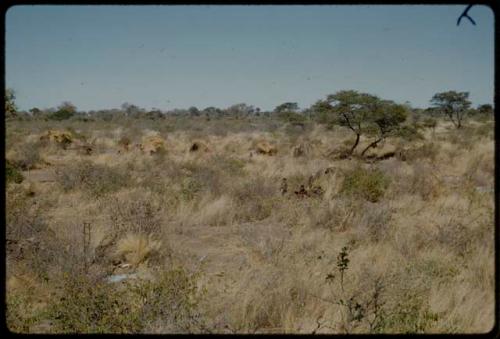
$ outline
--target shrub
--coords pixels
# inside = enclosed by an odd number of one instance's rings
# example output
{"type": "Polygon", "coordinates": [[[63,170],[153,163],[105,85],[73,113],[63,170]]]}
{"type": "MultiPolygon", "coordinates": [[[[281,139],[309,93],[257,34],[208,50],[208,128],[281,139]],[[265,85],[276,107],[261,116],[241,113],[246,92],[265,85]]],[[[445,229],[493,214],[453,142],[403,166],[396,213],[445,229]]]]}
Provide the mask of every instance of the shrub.
{"type": "Polygon", "coordinates": [[[234,201],[238,207],[236,210],[236,219],[244,221],[249,221],[262,220],[270,216],[274,207],[277,190],[276,186],[261,177],[257,177],[252,180],[240,182],[230,188],[230,193],[234,201]]]}
{"type": "Polygon", "coordinates": [[[31,299],[31,295],[24,293],[6,293],[6,324],[10,331],[17,333],[26,333],[30,332],[30,327],[40,320],[40,312],[34,312],[30,309],[31,299]]]}
{"type": "Polygon", "coordinates": [[[60,333],[117,333],[172,332],[176,333],[198,331],[201,325],[200,315],[197,309],[203,295],[196,287],[196,276],[191,276],[183,269],[173,269],[162,273],[153,281],[127,281],[121,287],[98,280],[91,279],[84,275],[64,275],[61,288],[61,296],[50,301],[46,314],[53,323],[53,332],[60,333]]]}
{"type": "Polygon", "coordinates": [[[201,164],[194,162],[187,162],[180,167],[187,172],[187,176],[181,179],[181,195],[184,200],[193,200],[200,192],[205,191],[211,192],[214,195],[220,195],[222,191],[223,181],[221,171],[216,170],[217,166],[225,166],[221,164],[215,164],[213,159],[209,164],[201,164]]]}
{"type": "Polygon", "coordinates": [[[411,141],[420,140],[424,139],[423,135],[421,134],[415,126],[411,125],[405,125],[398,129],[396,135],[402,138],[407,141],[411,141]]]}
{"type": "Polygon", "coordinates": [[[74,116],[75,114],[76,113],[66,110],[60,110],[50,114],[47,118],[50,120],[54,120],[59,121],[66,120],[74,116]]]}
{"type": "Polygon", "coordinates": [[[160,212],[162,206],[153,194],[144,190],[136,190],[124,196],[113,196],[106,200],[105,208],[109,211],[109,215],[114,229],[119,233],[124,233],[128,232],[137,233],[146,233],[151,234],[160,232],[161,223],[160,212]]]}
{"type": "Polygon", "coordinates": [[[15,149],[15,155],[11,161],[18,167],[24,170],[34,169],[36,164],[40,162],[40,155],[39,151],[41,146],[41,142],[32,143],[26,143],[21,146],[15,149]]]}
{"type": "Polygon", "coordinates": [[[52,300],[48,308],[47,315],[49,319],[53,321],[54,326],[53,331],[57,333],[129,333],[138,332],[141,328],[141,324],[139,314],[128,305],[125,290],[118,290],[113,288],[113,286],[102,282],[93,281],[83,275],[68,275],[63,276],[62,285],[62,296],[56,301],[52,300]]]}
{"type": "Polygon", "coordinates": [[[435,324],[438,319],[438,314],[431,312],[428,305],[421,296],[417,296],[414,292],[410,292],[405,299],[399,300],[395,306],[383,316],[378,333],[424,333],[428,332],[432,325],[435,324]]]}
{"type": "Polygon", "coordinates": [[[204,328],[204,323],[200,320],[201,316],[199,310],[199,306],[204,294],[204,290],[198,290],[196,283],[198,275],[189,275],[183,268],[176,268],[171,270],[161,272],[156,281],[147,281],[133,290],[140,300],[144,300],[141,310],[141,321],[145,326],[144,331],[151,332],[189,333],[199,331],[204,328]]]}
{"type": "Polygon", "coordinates": [[[341,192],[361,197],[371,202],[378,202],[383,195],[389,184],[389,179],[378,169],[369,170],[358,167],[346,174],[342,187],[341,192]]]}
{"type": "Polygon", "coordinates": [[[6,161],[6,183],[21,183],[24,179],[24,177],[16,167],[12,163],[7,160],[6,161]]]}
{"type": "Polygon", "coordinates": [[[15,239],[22,239],[29,238],[36,234],[39,230],[43,229],[44,224],[40,216],[40,211],[38,206],[34,200],[29,197],[29,193],[18,185],[17,187],[9,187],[6,191],[6,232],[8,237],[15,239]]]}
{"type": "Polygon", "coordinates": [[[56,179],[66,192],[67,191],[77,188],[81,188],[93,195],[98,197],[108,193],[116,191],[121,188],[127,186],[130,180],[129,175],[125,172],[105,165],[95,164],[89,161],[81,161],[67,166],[56,172],[56,179]]]}
{"type": "Polygon", "coordinates": [[[440,148],[438,144],[431,142],[425,142],[422,146],[415,148],[405,148],[399,149],[396,153],[397,158],[402,161],[407,161],[411,162],[420,159],[425,158],[434,161],[439,152],[440,148]]]}

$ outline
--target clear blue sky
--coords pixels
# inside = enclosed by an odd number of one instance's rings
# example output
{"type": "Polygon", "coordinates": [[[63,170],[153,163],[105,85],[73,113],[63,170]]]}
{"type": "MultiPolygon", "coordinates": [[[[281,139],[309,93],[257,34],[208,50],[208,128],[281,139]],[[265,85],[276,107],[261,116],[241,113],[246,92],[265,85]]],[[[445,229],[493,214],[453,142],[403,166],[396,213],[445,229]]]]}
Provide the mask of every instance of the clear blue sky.
{"type": "Polygon", "coordinates": [[[408,101],[415,107],[428,107],[430,98],[437,92],[449,90],[469,91],[472,104],[493,103],[494,87],[494,13],[487,7],[474,5],[468,13],[477,22],[475,27],[465,18],[457,28],[456,20],[466,6],[408,6],[260,6],[17,6],[10,8],[6,15],[6,85],[16,91],[19,109],[56,107],[63,101],[71,101],[81,110],[112,108],[127,102],[149,109],[155,107],[162,109],[215,106],[223,108],[242,101],[266,110],[286,101],[298,102],[302,109],[340,89],[355,89],[400,102],[408,101]]]}

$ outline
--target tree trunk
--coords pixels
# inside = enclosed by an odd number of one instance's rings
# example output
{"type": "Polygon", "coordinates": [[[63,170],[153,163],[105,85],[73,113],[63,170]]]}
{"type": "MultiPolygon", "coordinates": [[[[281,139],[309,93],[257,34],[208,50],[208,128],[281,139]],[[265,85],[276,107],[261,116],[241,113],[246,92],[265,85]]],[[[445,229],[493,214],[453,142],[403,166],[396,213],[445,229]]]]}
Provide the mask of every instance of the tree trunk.
{"type": "Polygon", "coordinates": [[[356,133],[356,139],[354,144],[351,148],[349,154],[352,155],[356,147],[358,146],[360,138],[360,134],[358,133],[356,133]]]}
{"type": "Polygon", "coordinates": [[[368,150],[369,149],[376,146],[379,142],[383,140],[383,138],[380,138],[371,143],[362,151],[361,156],[365,156],[364,155],[368,150]]]}
{"type": "Polygon", "coordinates": [[[461,117],[459,112],[457,112],[457,122],[458,122],[456,126],[458,130],[459,129],[462,127],[461,121],[462,123],[462,115],[461,117]]]}
{"type": "Polygon", "coordinates": [[[449,119],[453,124],[456,128],[459,128],[457,123],[454,118],[453,113],[446,113],[446,115],[447,115],[449,119]]]}

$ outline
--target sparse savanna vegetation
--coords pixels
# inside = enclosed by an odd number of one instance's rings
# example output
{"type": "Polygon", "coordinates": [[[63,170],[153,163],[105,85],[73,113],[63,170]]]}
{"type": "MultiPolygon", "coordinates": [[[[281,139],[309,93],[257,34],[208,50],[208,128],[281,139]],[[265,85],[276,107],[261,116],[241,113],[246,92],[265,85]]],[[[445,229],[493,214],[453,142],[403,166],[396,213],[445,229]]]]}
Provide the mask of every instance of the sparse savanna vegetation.
{"type": "Polygon", "coordinates": [[[339,91],[301,111],[294,102],[283,103],[270,113],[242,103],[223,109],[213,107],[172,112],[146,111],[128,103],[115,111],[80,112],[69,101],[48,112],[34,107],[28,115],[16,111],[14,93],[9,89],[6,106],[6,319],[9,330],[19,333],[439,333],[474,333],[491,331],[494,321],[494,159],[493,108],[487,104],[472,110],[466,93],[444,92],[432,97],[433,109],[421,110],[356,91],[339,91]]]}

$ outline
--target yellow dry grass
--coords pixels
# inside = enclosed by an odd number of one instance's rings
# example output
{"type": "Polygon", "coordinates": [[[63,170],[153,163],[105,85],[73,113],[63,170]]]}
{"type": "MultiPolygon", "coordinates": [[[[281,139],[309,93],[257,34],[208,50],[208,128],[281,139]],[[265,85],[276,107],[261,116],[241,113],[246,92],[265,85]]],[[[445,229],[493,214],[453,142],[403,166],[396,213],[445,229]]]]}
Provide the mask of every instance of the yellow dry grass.
{"type": "MultiPolygon", "coordinates": [[[[94,264],[104,271],[113,269],[111,262],[115,256],[134,270],[143,263],[160,272],[179,264],[202,275],[200,283],[208,292],[201,307],[214,333],[389,333],[413,332],[436,333],[473,333],[490,331],[494,322],[494,224],[493,216],[494,142],[486,138],[471,139],[469,151],[462,150],[448,135],[453,131],[448,123],[440,123],[433,133],[424,133],[425,140],[408,143],[398,139],[389,140],[368,153],[377,156],[395,151],[400,147],[416,150],[429,143],[436,143],[433,155],[425,154],[403,160],[396,157],[371,163],[358,159],[333,160],[329,153],[352,143],[354,139],[348,129],[339,127],[330,130],[318,125],[298,136],[291,135],[283,128],[270,132],[247,130],[214,135],[201,128],[168,130],[168,153],[150,157],[149,153],[167,149],[162,126],[133,127],[113,125],[107,129],[92,128],[87,134],[99,150],[85,158],[93,165],[107,166],[130,175],[130,181],[102,196],[93,196],[79,187],[64,192],[58,183],[34,183],[35,196],[27,198],[43,206],[38,215],[48,227],[40,232],[52,233],[51,243],[75,256],[77,266],[83,251],[83,222],[91,224],[90,255],[100,255],[109,260],[94,264]],[[345,176],[358,166],[370,170],[378,169],[390,182],[379,202],[370,202],[344,193],[345,176]],[[369,326],[373,316],[371,309],[360,321],[349,318],[346,306],[338,303],[352,297],[365,306],[370,302],[376,282],[383,284],[384,322],[376,331],[369,326]],[[119,139],[125,135],[141,142],[145,152],[116,152],[119,139]],[[337,258],[343,246],[348,246],[349,263],[344,278],[344,291],[340,286],[337,258]],[[294,194],[302,184],[308,189],[309,178],[324,190],[323,196],[301,198],[294,194]],[[288,191],[282,195],[280,187],[283,177],[288,179],[288,191]],[[168,254],[168,260],[150,261],[153,256],[168,254]],[[195,142],[200,146],[195,152],[188,152],[195,142]],[[108,246],[112,250],[96,253],[97,249],[108,246]],[[334,273],[333,282],[325,278],[334,273]]],[[[78,161],[84,156],[47,147],[40,151],[43,158],[50,159],[54,170],[78,161]]],[[[12,275],[7,277],[9,290],[23,283],[12,275]]],[[[11,218],[22,226],[26,224],[18,214],[11,218]]],[[[51,273],[64,270],[55,265],[51,273]]],[[[363,139],[358,150],[369,142],[363,139]]]]}
{"type": "Polygon", "coordinates": [[[126,263],[130,264],[135,267],[142,263],[147,261],[148,257],[155,253],[159,251],[161,247],[161,242],[153,239],[153,235],[135,234],[127,234],[124,238],[120,239],[117,244],[116,253],[117,256],[124,259],[126,263]]]}

